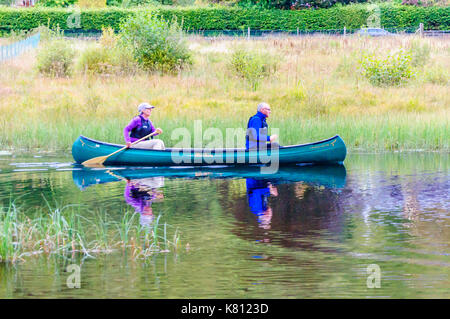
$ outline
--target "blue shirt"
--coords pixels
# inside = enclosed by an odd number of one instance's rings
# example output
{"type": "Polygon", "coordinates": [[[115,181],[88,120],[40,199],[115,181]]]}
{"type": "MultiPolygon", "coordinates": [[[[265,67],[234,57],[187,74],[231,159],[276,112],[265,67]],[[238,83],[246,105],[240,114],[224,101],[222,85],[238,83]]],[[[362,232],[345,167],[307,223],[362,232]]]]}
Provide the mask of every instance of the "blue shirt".
{"type": "Polygon", "coordinates": [[[246,179],[247,195],[248,202],[251,212],[258,216],[262,216],[267,209],[268,205],[268,199],[270,196],[270,190],[268,186],[268,182],[264,180],[257,180],[250,178],[246,179]]]}
{"type": "Polygon", "coordinates": [[[270,136],[266,134],[268,126],[266,122],[266,115],[258,111],[255,115],[250,118],[247,126],[246,145],[246,149],[255,148],[259,148],[260,144],[265,144],[270,140],[270,136]]]}

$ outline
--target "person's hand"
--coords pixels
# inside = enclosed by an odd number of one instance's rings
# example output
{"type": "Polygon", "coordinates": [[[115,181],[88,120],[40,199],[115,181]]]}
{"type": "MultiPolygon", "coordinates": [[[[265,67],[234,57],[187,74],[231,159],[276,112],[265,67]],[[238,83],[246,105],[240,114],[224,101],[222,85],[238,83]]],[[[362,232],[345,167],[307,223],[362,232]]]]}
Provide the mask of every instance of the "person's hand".
{"type": "Polygon", "coordinates": [[[278,139],[278,135],[274,134],[270,136],[270,142],[276,141],[278,139]]]}
{"type": "Polygon", "coordinates": [[[126,147],[129,148],[130,148],[132,143],[130,142],[126,142],[126,147]]]}
{"type": "Polygon", "coordinates": [[[158,128],[154,131],[158,134],[162,134],[163,132],[164,131],[160,128],[158,128]]]}

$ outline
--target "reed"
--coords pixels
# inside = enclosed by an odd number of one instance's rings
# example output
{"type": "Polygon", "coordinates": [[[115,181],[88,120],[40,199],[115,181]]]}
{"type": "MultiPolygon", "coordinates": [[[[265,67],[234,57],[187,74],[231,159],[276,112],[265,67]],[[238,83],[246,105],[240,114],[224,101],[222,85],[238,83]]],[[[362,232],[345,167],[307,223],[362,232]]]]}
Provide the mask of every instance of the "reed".
{"type": "MultiPolygon", "coordinates": [[[[139,71],[132,75],[90,74],[75,72],[71,77],[51,78],[37,74],[33,69],[35,58],[31,52],[22,63],[16,61],[0,64],[0,147],[4,149],[22,149],[68,150],[79,134],[108,142],[123,143],[122,129],[136,113],[136,106],[144,100],[157,106],[152,115],[155,124],[164,129],[163,139],[168,146],[174,145],[170,134],[175,128],[186,127],[193,133],[193,122],[201,119],[203,128],[216,127],[225,133],[227,128],[245,128],[249,117],[254,113],[258,102],[266,101],[272,105],[272,117],[269,122],[270,128],[279,128],[282,144],[296,144],[330,137],[335,134],[341,135],[350,149],[373,150],[416,149],[449,151],[448,125],[450,103],[448,73],[450,65],[448,40],[402,36],[381,39],[352,37],[312,37],[263,39],[251,41],[227,38],[210,40],[194,37],[189,38],[190,49],[194,52],[194,64],[190,69],[181,71],[177,76],[139,71]],[[366,53],[377,55],[402,49],[416,51],[415,76],[402,86],[375,87],[360,75],[357,61],[366,53]],[[256,88],[229,69],[229,62],[232,52],[244,45],[248,51],[280,57],[276,72],[261,80],[256,88]]],[[[82,49],[90,46],[78,40],[75,46],[82,49]]],[[[245,145],[243,140],[237,146],[245,145]]]]}
{"type": "Polygon", "coordinates": [[[118,221],[112,218],[104,211],[96,211],[90,219],[85,218],[86,210],[79,206],[53,207],[41,208],[37,211],[25,210],[17,206],[12,202],[8,207],[0,207],[0,263],[15,263],[21,261],[25,261],[27,257],[38,255],[79,256],[92,256],[96,254],[104,254],[116,251],[129,252],[134,258],[144,259],[156,253],[175,251],[180,240],[178,231],[174,232],[173,241],[168,240],[168,234],[167,225],[161,225],[157,222],[151,229],[139,225],[136,214],[125,211],[122,218],[118,221]],[[156,236],[157,231],[163,232],[164,236],[156,236]]]}

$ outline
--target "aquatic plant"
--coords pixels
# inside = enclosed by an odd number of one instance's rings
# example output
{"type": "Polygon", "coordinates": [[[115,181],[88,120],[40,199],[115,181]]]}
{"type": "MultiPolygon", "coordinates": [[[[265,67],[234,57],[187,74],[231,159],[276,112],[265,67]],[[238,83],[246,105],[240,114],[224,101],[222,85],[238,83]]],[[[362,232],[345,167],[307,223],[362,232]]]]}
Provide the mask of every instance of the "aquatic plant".
{"type": "Polygon", "coordinates": [[[12,202],[8,207],[0,207],[0,262],[13,262],[24,261],[28,257],[35,255],[55,255],[72,256],[79,255],[91,257],[97,254],[103,254],[118,251],[130,252],[134,258],[146,258],[155,253],[172,251],[177,249],[179,245],[179,231],[175,230],[172,241],[168,239],[168,225],[159,225],[159,217],[151,229],[141,226],[138,221],[137,214],[126,211],[120,221],[113,220],[106,212],[100,210],[92,214],[92,218],[87,218],[84,209],[79,206],[51,207],[47,201],[47,209],[40,208],[37,212],[23,209],[12,202]],[[163,237],[157,234],[162,231],[163,237]]]}

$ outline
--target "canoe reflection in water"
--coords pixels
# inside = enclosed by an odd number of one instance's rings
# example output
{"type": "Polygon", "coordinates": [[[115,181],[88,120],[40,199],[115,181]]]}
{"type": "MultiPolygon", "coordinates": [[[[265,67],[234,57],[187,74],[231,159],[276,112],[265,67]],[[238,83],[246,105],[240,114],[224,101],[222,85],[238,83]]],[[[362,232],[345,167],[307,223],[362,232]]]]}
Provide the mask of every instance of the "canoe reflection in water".
{"type": "Polygon", "coordinates": [[[140,224],[143,226],[150,226],[154,219],[154,216],[151,203],[163,200],[164,196],[162,190],[159,189],[164,186],[164,176],[159,176],[157,177],[153,177],[134,180],[127,180],[124,195],[125,200],[130,206],[134,207],[136,213],[140,213],[140,224]]]}
{"type": "Polygon", "coordinates": [[[269,181],[265,180],[259,180],[251,178],[246,179],[247,195],[248,202],[250,209],[250,211],[258,217],[258,222],[261,228],[270,229],[270,225],[272,217],[272,208],[269,206],[268,199],[271,195],[274,196],[278,196],[278,191],[276,187],[272,185],[269,181]]]}
{"type": "MultiPolygon", "coordinates": [[[[226,200],[234,207],[233,212],[238,220],[248,221],[248,207],[257,216],[259,228],[265,231],[296,227],[303,229],[318,218],[311,219],[312,214],[324,211],[333,211],[335,200],[332,189],[344,187],[346,182],[346,168],[342,165],[310,165],[304,166],[281,167],[275,174],[261,174],[260,167],[186,167],[180,168],[160,167],[156,168],[122,167],[111,167],[100,170],[81,167],[73,170],[73,181],[81,190],[91,185],[113,182],[128,181],[124,196],[127,202],[141,212],[146,212],[150,215],[152,203],[163,199],[162,190],[164,178],[172,179],[181,178],[188,180],[205,179],[245,179],[247,188],[246,193],[242,193],[238,200],[226,200]],[[298,199],[295,192],[301,192],[303,199],[298,199]],[[332,204],[330,208],[324,207],[327,203],[332,204]],[[326,187],[322,192],[318,187],[326,187]],[[303,216],[305,220],[295,220],[303,216]],[[272,207],[276,214],[272,215],[272,207]],[[299,211],[305,213],[299,215],[299,211]]],[[[224,182],[224,186],[227,190],[229,184],[224,182]]],[[[222,193],[222,189],[218,189],[218,193],[222,193]]],[[[247,226],[244,234],[249,231],[247,226]]],[[[243,232],[239,231],[241,237],[243,232]]]]}

